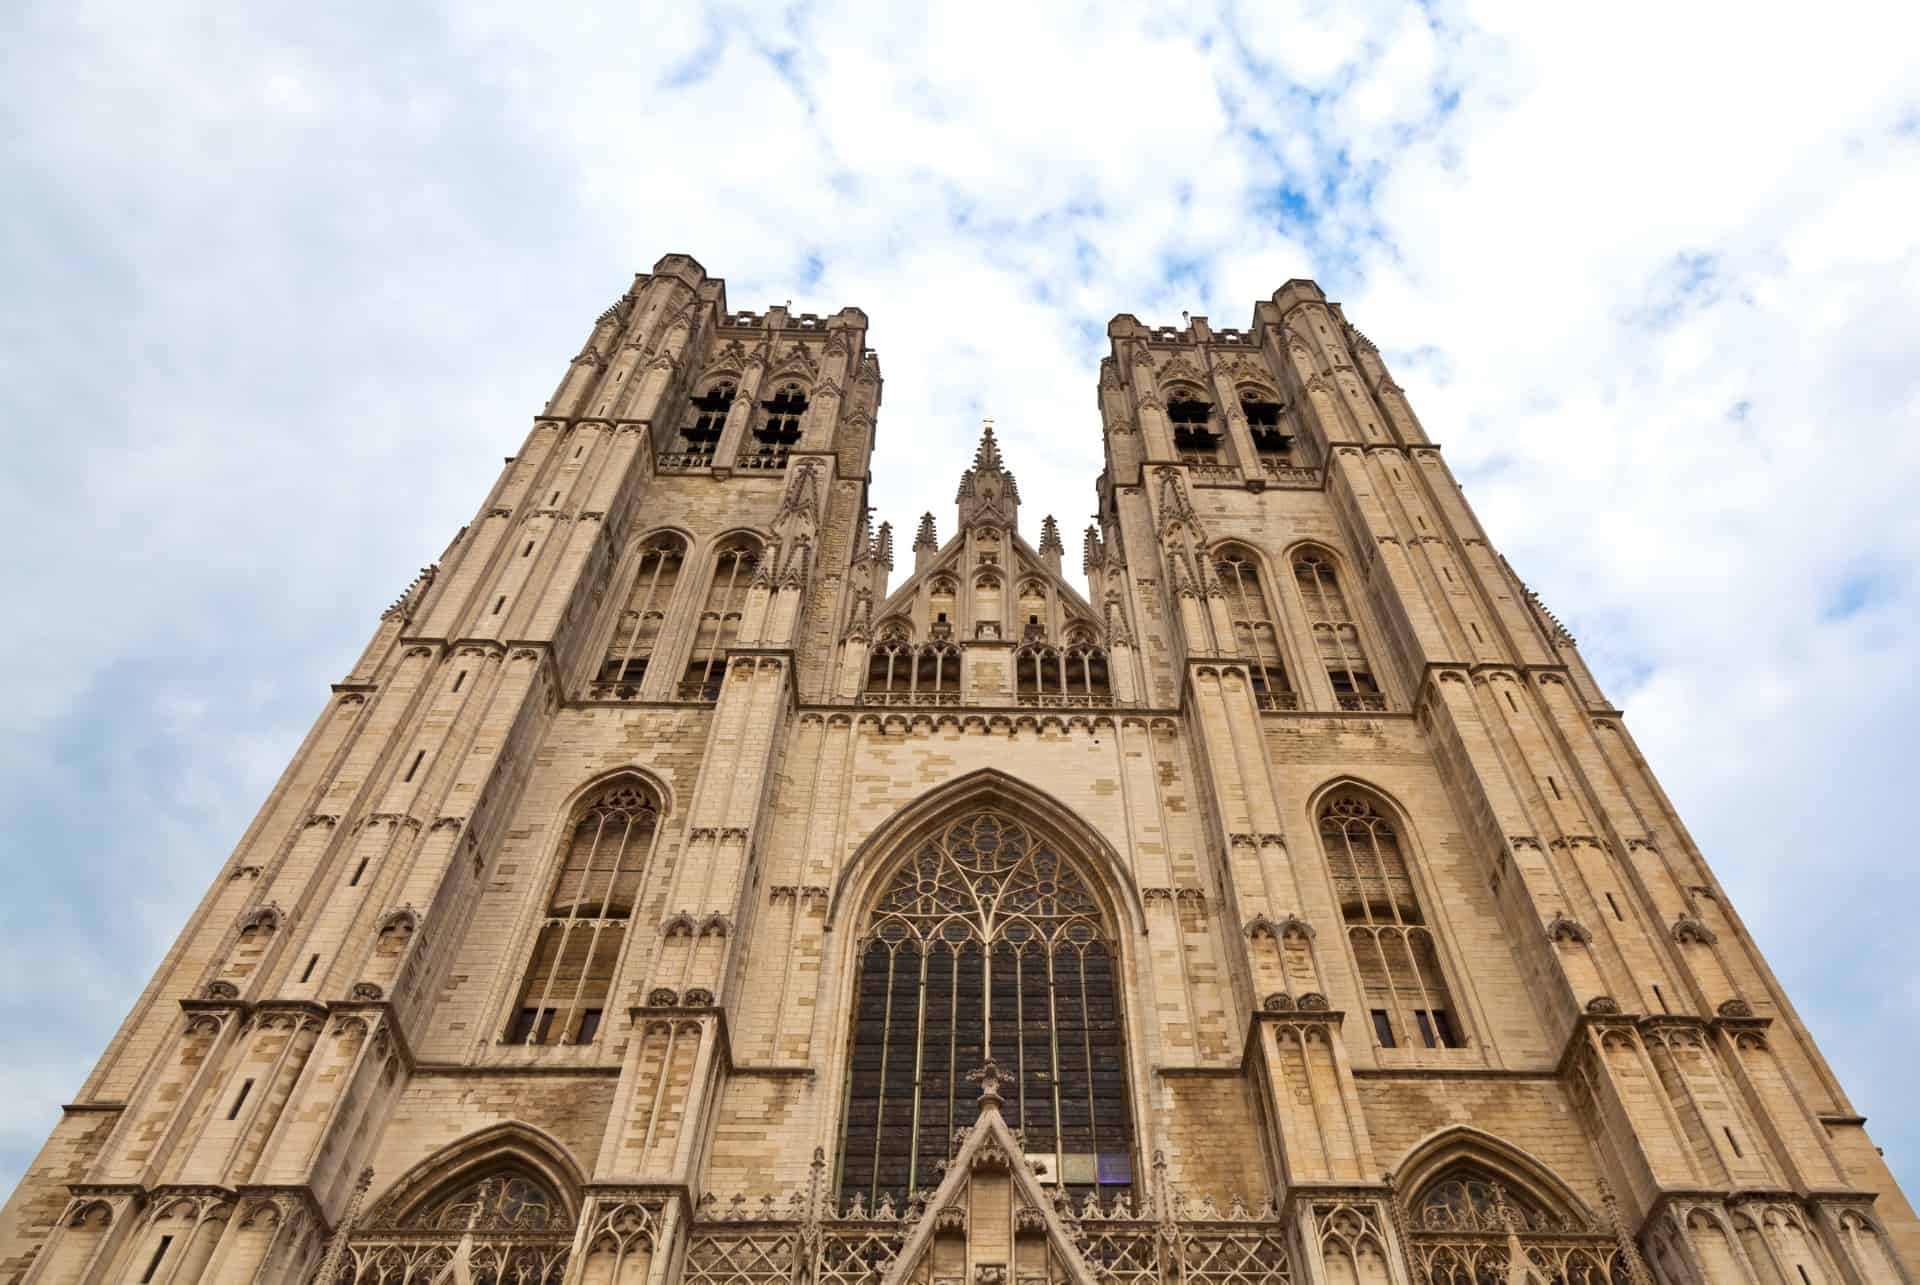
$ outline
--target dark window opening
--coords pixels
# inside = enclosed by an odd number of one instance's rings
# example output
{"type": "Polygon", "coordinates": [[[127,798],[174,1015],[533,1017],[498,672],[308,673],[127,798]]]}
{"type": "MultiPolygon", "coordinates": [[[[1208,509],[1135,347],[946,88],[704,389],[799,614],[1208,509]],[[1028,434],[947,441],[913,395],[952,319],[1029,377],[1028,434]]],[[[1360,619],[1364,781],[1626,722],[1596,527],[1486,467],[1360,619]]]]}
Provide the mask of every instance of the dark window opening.
{"type": "Polygon", "coordinates": [[[707,391],[690,399],[691,416],[682,430],[685,453],[711,459],[725,425],[727,414],[735,398],[736,388],[730,380],[721,380],[709,387],[707,391]]]}
{"type": "Polygon", "coordinates": [[[1396,1048],[1396,1042],[1389,1015],[1387,1010],[1371,1010],[1371,1015],[1376,1039],[1382,1048],[1396,1048]]]}
{"type": "Polygon", "coordinates": [[[300,982],[304,984],[310,980],[320,957],[316,952],[310,958],[302,972],[300,982]]]}
{"type": "Polygon", "coordinates": [[[529,1007],[519,1009],[507,1033],[507,1041],[514,1044],[527,1043],[543,1044],[548,1042],[548,1036],[556,1011],[552,1008],[537,1008],[529,1007]]]}
{"type": "Polygon", "coordinates": [[[369,863],[370,858],[362,858],[358,864],[349,882],[350,887],[357,886],[366,870],[369,863]]]}
{"type": "Polygon", "coordinates": [[[1723,1131],[1737,1159],[1738,1158],[1743,1158],[1744,1154],[1735,1136],[1729,1127],[1723,1126],[1723,1131]]]}
{"type": "Polygon", "coordinates": [[[145,1271],[140,1279],[142,1283],[152,1282],[171,1245],[173,1238],[170,1234],[161,1237],[155,1252],[145,1271]]]}
{"type": "Polygon", "coordinates": [[[424,758],[425,750],[419,750],[416,754],[403,778],[403,784],[412,782],[424,758]]]}
{"type": "Polygon", "coordinates": [[[1415,1010],[1415,1019],[1426,1047],[1433,1048],[1437,1047],[1452,1048],[1461,1046],[1446,1010],[1436,1008],[1429,1010],[1415,1010]]]}
{"type": "Polygon", "coordinates": [[[1663,1013],[1670,1013],[1671,1011],[1658,984],[1653,984],[1651,988],[1657,1001],[1659,1004],[1663,1013]]]}
{"type": "Polygon", "coordinates": [[[236,1119],[248,1097],[255,1081],[250,1078],[243,1082],[231,1106],[226,1118],[230,1121],[236,1119]]]}
{"type": "Polygon", "coordinates": [[[452,693],[458,693],[461,689],[468,671],[462,670],[457,672],[454,682],[451,689],[452,693]]]}
{"type": "Polygon", "coordinates": [[[1243,396],[1240,403],[1256,451],[1262,456],[1283,458],[1289,455],[1293,442],[1292,435],[1284,431],[1280,405],[1255,396],[1243,396]]]}
{"type": "Polygon", "coordinates": [[[1220,436],[1210,428],[1211,404],[1185,394],[1176,394],[1167,402],[1166,413],[1172,426],[1175,451],[1183,461],[1189,463],[1219,463],[1220,436]]]}
{"type": "Polygon", "coordinates": [[[497,600],[492,612],[492,614],[496,615],[500,614],[506,599],[503,594],[497,600]]]}
{"type": "Polygon", "coordinates": [[[804,414],[810,404],[805,390],[798,383],[788,383],[780,388],[773,397],[761,403],[766,416],[754,433],[756,444],[753,455],[763,460],[784,462],[790,450],[800,439],[804,414]]]}
{"type": "Polygon", "coordinates": [[[1605,898],[1617,921],[1624,922],[1624,916],[1621,911],[1613,894],[1609,892],[1604,894],[1605,898]]]}

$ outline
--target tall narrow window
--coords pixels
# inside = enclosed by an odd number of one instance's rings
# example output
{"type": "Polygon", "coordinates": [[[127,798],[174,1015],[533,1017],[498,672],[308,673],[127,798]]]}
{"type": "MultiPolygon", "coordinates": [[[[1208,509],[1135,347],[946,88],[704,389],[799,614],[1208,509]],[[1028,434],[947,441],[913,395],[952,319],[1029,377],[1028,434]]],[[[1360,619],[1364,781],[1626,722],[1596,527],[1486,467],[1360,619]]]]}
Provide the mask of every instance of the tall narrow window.
{"type": "Polygon", "coordinates": [[[800,441],[804,415],[810,403],[806,391],[798,382],[786,382],[763,404],[764,418],[753,434],[754,442],[742,462],[750,467],[783,468],[792,447],[800,441]]]}
{"type": "Polygon", "coordinates": [[[608,1003],[614,972],[636,906],[658,824],[658,811],[652,795],[637,783],[624,782],[605,790],[586,808],[571,832],[507,1034],[507,1042],[530,1044],[574,1043],[591,1038],[608,1003]]]}
{"type": "Polygon", "coordinates": [[[1264,710],[1297,710],[1298,697],[1288,678],[1279,644],[1273,612],[1263,588],[1257,560],[1246,548],[1230,545],[1217,552],[1216,573],[1224,591],[1238,652],[1249,661],[1249,672],[1258,702],[1264,710]]]}
{"type": "Polygon", "coordinates": [[[1182,462],[1190,464],[1214,464],[1220,462],[1220,436],[1210,425],[1213,407],[1196,392],[1189,390],[1176,390],[1169,393],[1166,403],[1166,415],[1172,427],[1175,450],[1182,462]]]}
{"type": "Polygon", "coordinates": [[[973,1123],[975,1090],[964,1077],[991,1057],[1013,1080],[1003,1108],[1009,1124],[1023,1130],[1028,1153],[1047,1155],[1049,1175],[1077,1195],[1129,1187],[1133,1171],[1131,1120],[1115,955],[1105,917],[1080,871],[1012,816],[982,810],[954,822],[920,846],[887,885],[868,921],[860,949],[840,1181],[841,1199],[891,1197],[900,1205],[912,1191],[937,1187],[957,1130],[973,1123]]]}
{"type": "Polygon", "coordinates": [[[696,464],[711,461],[725,424],[727,415],[736,395],[736,387],[731,378],[720,378],[711,382],[704,392],[691,398],[682,432],[682,455],[688,457],[682,462],[696,464]]]}
{"type": "Polygon", "coordinates": [[[1321,811],[1318,827],[1367,1003],[1374,1016],[1376,1037],[1383,1047],[1393,1047],[1392,1033],[1427,1047],[1458,1047],[1462,1043],[1453,1016],[1431,929],[1426,925],[1393,824],[1370,800],[1351,792],[1330,798],[1321,811]]]}
{"type": "Polygon", "coordinates": [[[1376,681],[1361,644],[1359,630],[1341,586],[1332,558],[1320,549],[1306,549],[1294,557],[1295,576],[1319,651],[1340,708],[1351,710],[1385,710],[1385,698],[1376,681]]]}
{"type": "Polygon", "coordinates": [[[598,679],[604,683],[635,684],[642,679],[656,643],[681,570],[684,546],[675,536],[659,536],[649,541],[640,556],[635,574],[619,616],[598,679]]]}
{"type": "Polygon", "coordinates": [[[760,553],[758,543],[747,537],[732,537],[720,546],[698,623],[693,648],[678,693],[682,700],[717,700],[726,662],[726,652],[738,636],[745,605],[760,553]]]}

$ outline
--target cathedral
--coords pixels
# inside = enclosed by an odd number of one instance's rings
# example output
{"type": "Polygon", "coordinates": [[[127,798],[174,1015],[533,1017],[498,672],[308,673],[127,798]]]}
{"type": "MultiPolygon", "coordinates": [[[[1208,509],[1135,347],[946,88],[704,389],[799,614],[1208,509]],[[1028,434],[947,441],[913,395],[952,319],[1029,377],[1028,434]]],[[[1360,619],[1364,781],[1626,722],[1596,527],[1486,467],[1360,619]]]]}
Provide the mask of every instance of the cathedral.
{"type": "Polygon", "coordinates": [[[864,312],[736,311],[699,262],[669,254],[607,308],[470,522],[388,609],[0,1215],[0,1282],[580,1285],[1883,1285],[1920,1280],[1920,1221],[1569,634],[1493,547],[1376,347],[1312,281],[1288,281],[1239,329],[1112,319],[1087,418],[1105,447],[1077,579],[1055,519],[1022,515],[1015,465],[988,425],[958,473],[956,512],[921,517],[904,555],[868,505],[883,378],[864,312]]]}

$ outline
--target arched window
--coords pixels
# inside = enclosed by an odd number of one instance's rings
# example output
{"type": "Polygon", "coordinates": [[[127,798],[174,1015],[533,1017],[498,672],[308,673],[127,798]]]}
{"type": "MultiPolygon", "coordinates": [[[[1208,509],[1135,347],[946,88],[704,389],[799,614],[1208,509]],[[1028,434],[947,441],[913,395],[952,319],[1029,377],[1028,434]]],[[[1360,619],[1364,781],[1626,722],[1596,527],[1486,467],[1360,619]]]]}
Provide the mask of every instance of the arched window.
{"type": "Polygon", "coordinates": [[[704,392],[691,398],[686,419],[682,429],[683,454],[711,461],[723,429],[729,409],[736,396],[736,386],[731,376],[722,376],[711,381],[704,392]]]}
{"type": "Polygon", "coordinates": [[[913,645],[902,636],[884,637],[874,645],[868,660],[868,673],[865,691],[869,696],[885,698],[908,693],[912,685],[915,658],[913,645]]]}
{"type": "Polygon", "coordinates": [[[1634,1276],[1610,1231],[1582,1217],[1554,1212],[1543,1200],[1467,1161],[1449,1166],[1418,1192],[1408,1204],[1410,1250],[1424,1279],[1436,1285],[1482,1285],[1486,1282],[1519,1279],[1514,1269],[1533,1268],[1526,1278],[1562,1285],[1628,1285],[1634,1276]],[[1517,1239],[1525,1263],[1512,1263],[1513,1239],[1517,1239]]]}
{"type": "Polygon", "coordinates": [[[690,657],[678,694],[682,700],[717,700],[726,661],[726,651],[738,637],[745,605],[760,554],[759,543],[748,536],[732,536],[719,547],[700,616],[690,657]]]}
{"type": "Polygon", "coordinates": [[[1305,606],[1319,652],[1340,707],[1349,710],[1385,710],[1386,704],[1361,644],[1359,631],[1344,593],[1332,558],[1319,549],[1304,549],[1294,557],[1294,570],[1299,592],[1305,606]]]}
{"type": "Polygon", "coordinates": [[[937,639],[951,637],[957,608],[956,586],[952,580],[943,576],[931,581],[928,592],[928,608],[929,636],[937,639]]]}
{"type": "Polygon", "coordinates": [[[754,463],[764,467],[783,466],[791,449],[800,439],[804,415],[809,404],[806,391],[800,383],[789,381],[782,384],[772,397],[762,403],[764,418],[754,432],[755,443],[751,458],[754,463]]]}
{"type": "Polygon", "coordinates": [[[1211,426],[1212,405],[1197,390],[1178,388],[1169,392],[1166,401],[1166,414],[1172,428],[1175,449],[1182,462],[1192,464],[1212,464],[1220,462],[1220,436],[1211,426]]]}
{"type": "Polygon", "coordinates": [[[1018,618],[1022,637],[1030,641],[1042,641],[1047,637],[1049,615],[1046,588],[1039,580],[1031,579],[1021,582],[1018,588],[1018,618]]]}
{"type": "Polygon", "coordinates": [[[1003,637],[1001,626],[1002,612],[1002,584],[995,576],[985,575],[975,581],[974,608],[975,638],[996,639],[1003,637]]]}
{"type": "Polygon", "coordinates": [[[1047,1156],[1049,1176],[1078,1195],[1132,1184],[1132,1129],[1115,957],[1106,920],[1082,872],[1019,821],[999,811],[980,810],[953,821],[923,843],[887,883],[867,922],[859,956],[839,1185],[842,1203],[858,1195],[870,1204],[889,1193],[898,1205],[913,1191],[936,1188],[958,1130],[974,1123],[974,1090],[964,1077],[990,1058],[1015,1078],[1004,1108],[1009,1125],[1023,1130],[1028,1154],[1047,1156]]]}
{"type": "Polygon", "coordinates": [[[1272,608],[1262,585],[1258,561],[1249,550],[1231,544],[1217,552],[1216,572],[1224,590],[1237,651],[1249,660],[1249,670],[1258,703],[1265,710],[1291,710],[1299,707],[1298,696],[1288,678],[1279,643],[1279,635],[1272,608]]]}
{"type": "Polygon", "coordinates": [[[563,1199],[528,1167],[509,1163],[475,1176],[471,1172],[405,1210],[376,1211],[356,1226],[338,1272],[326,1285],[378,1285],[463,1279],[495,1285],[519,1281],[532,1285],[559,1285],[566,1271],[577,1219],[563,1199]]]}
{"type": "Polygon", "coordinates": [[[631,780],[604,789],[585,809],[570,833],[506,1039],[512,1044],[563,1044],[591,1042],[599,1029],[628,927],[635,910],[658,825],[658,809],[652,793],[631,780]]]}
{"type": "Polygon", "coordinates": [[[863,699],[871,703],[905,705],[947,705],[959,703],[961,653],[956,645],[939,640],[916,646],[901,636],[884,637],[875,646],[869,661],[868,676],[863,699]]]}
{"type": "Polygon", "coordinates": [[[1367,1003],[1375,1040],[1383,1049],[1407,1045],[1453,1048],[1462,1045],[1430,927],[1426,926],[1400,842],[1390,818],[1359,793],[1343,791],[1329,798],[1320,810],[1319,831],[1367,1003]]]}
{"type": "Polygon", "coordinates": [[[652,539],[641,553],[633,581],[616,624],[599,677],[600,682],[628,684],[640,682],[653,651],[682,566],[685,545],[676,537],[666,534],[652,539]]]}
{"type": "Polygon", "coordinates": [[[1267,390],[1255,386],[1239,389],[1240,404],[1254,446],[1263,463],[1270,460],[1280,464],[1290,461],[1293,440],[1282,419],[1282,407],[1276,396],[1267,390]]]}

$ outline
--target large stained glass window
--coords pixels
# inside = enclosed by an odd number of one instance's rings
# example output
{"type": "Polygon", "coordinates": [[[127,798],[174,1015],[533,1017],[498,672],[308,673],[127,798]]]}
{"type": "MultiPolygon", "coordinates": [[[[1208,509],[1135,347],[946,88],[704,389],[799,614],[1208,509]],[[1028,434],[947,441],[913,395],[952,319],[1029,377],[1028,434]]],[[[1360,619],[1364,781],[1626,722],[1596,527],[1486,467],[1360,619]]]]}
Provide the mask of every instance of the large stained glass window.
{"type": "Polygon", "coordinates": [[[956,1135],[976,1120],[977,1089],[965,1077],[991,1057],[1013,1080],[1003,1109],[1009,1125],[1024,1132],[1028,1154],[1077,1196],[1132,1184],[1132,1131],[1116,959],[1104,916],[1081,872],[1016,818],[991,810],[968,813],[923,843],[888,883],[865,927],[859,955],[840,1184],[842,1203],[858,1195],[870,1204],[890,1194],[898,1205],[915,1191],[937,1188],[956,1135]]]}

